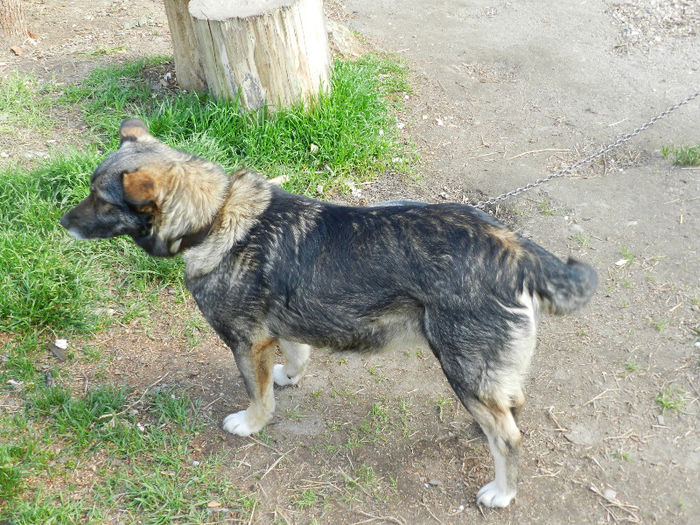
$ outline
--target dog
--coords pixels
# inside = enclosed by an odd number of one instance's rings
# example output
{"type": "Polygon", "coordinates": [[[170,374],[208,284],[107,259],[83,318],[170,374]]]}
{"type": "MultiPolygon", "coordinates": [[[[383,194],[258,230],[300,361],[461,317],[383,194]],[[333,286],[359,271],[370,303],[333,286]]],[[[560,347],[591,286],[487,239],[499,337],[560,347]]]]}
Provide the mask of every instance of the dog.
{"type": "Polygon", "coordinates": [[[128,235],[151,256],[171,257],[181,253],[185,261],[185,283],[208,322],[231,349],[251,402],[247,409],[228,415],[223,421],[223,430],[243,437],[258,432],[271,420],[275,405],[272,385],[294,385],[301,379],[312,348],[365,351],[396,345],[421,345],[431,349],[458,398],[484,431],[495,463],[495,479],[477,491],[477,504],[490,507],[506,507],[516,495],[521,435],[516,423],[525,400],[522,387],[535,345],[539,311],[563,315],[586,306],[598,283],[594,269],[570,258],[566,263],[531,241],[511,231],[489,215],[473,207],[453,203],[433,204],[399,201],[368,207],[351,207],[322,202],[286,192],[246,169],[228,176],[219,165],[168,146],[151,135],[142,120],[128,118],[120,126],[121,145],[98,166],[92,175],[89,195],[59,220],[62,226],[80,240],[128,235]],[[286,364],[273,364],[277,346],[286,364]]]}

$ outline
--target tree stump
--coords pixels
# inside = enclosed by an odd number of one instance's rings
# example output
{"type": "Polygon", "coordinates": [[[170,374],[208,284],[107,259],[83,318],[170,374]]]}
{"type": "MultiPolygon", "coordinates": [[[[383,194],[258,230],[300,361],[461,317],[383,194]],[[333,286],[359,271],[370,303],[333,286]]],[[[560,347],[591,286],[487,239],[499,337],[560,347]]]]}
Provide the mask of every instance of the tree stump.
{"type": "Polygon", "coordinates": [[[27,37],[27,26],[23,8],[20,0],[0,0],[0,40],[10,45],[17,44],[22,44],[23,40],[27,37]]]}
{"type": "Polygon", "coordinates": [[[197,42],[188,8],[189,0],[165,0],[165,8],[174,48],[174,58],[177,80],[181,88],[194,91],[206,91],[207,87],[206,79],[201,60],[199,56],[197,42]]]}
{"type": "MultiPolygon", "coordinates": [[[[330,53],[321,0],[191,0],[188,5],[189,23],[196,40],[196,57],[191,52],[189,57],[180,47],[190,47],[186,40],[173,34],[178,81],[184,89],[199,89],[181,76],[183,67],[194,70],[194,66],[178,66],[178,56],[189,63],[199,62],[206,86],[216,98],[233,99],[238,98],[244,107],[254,109],[266,106],[272,109],[287,107],[299,101],[309,102],[322,91],[330,89],[330,53]]],[[[182,4],[184,0],[167,0],[166,2],[182,4]]]]}

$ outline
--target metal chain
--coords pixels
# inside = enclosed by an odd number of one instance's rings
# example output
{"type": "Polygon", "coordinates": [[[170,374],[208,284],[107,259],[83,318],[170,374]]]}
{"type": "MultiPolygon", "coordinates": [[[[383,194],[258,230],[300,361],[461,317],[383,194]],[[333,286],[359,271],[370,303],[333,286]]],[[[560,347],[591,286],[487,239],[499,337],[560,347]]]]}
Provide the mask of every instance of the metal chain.
{"type": "Polygon", "coordinates": [[[554,179],[575,171],[582,166],[591,162],[623,144],[651,126],[656,122],[699,96],[700,96],[700,90],[699,90],[655,116],[648,121],[629,133],[620,137],[614,142],[597,152],[557,172],[511,191],[485,201],[479,201],[472,206],[479,208],[483,208],[527,191],[541,185],[554,179]]]}

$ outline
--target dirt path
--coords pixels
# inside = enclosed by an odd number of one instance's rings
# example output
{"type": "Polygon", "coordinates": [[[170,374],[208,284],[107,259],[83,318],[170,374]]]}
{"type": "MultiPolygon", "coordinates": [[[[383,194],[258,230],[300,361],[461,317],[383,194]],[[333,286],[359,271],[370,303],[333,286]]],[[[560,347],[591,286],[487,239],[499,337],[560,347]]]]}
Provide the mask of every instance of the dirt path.
{"type": "MultiPolygon", "coordinates": [[[[590,308],[574,319],[549,319],[543,325],[524,418],[525,432],[524,477],[515,507],[487,515],[487,521],[497,523],[590,523],[637,518],[645,522],[693,522],[700,514],[697,491],[700,459],[698,427],[698,230],[700,170],[671,168],[660,156],[661,145],[696,144],[700,136],[700,104],[694,102],[578,176],[561,179],[506,204],[521,230],[560,255],[571,254],[594,263],[601,275],[601,287],[590,308]],[[682,413],[661,410],[654,398],[678,388],[686,403],[682,413]],[[614,503],[592,491],[592,486],[612,497],[614,503]]],[[[426,159],[423,182],[413,191],[431,200],[458,199],[481,192],[492,197],[543,176],[552,168],[578,160],[700,88],[700,40],[697,34],[699,8],[690,2],[528,2],[450,1],[389,3],[366,0],[348,0],[345,7],[355,15],[348,24],[386,49],[406,57],[428,80],[418,88],[406,129],[426,159]]]]}
{"type": "MultiPolygon", "coordinates": [[[[169,370],[168,382],[200,396],[212,426],[199,451],[223,451],[231,477],[243,491],[254,492],[261,502],[254,515],[258,523],[548,523],[693,523],[700,513],[699,349],[697,345],[700,295],[697,251],[700,171],[671,167],[658,153],[662,145],[697,144],[700,139],[700,102],[696,101],[595,165],[502,205],[496,212],[522,232],[560,256],[573,255],[597,266],[601,286],[591,305],[576,317],[543,319],[523,417],[523,468],[519,496],[510,508],[498,511],[477,509],[475,491],[492,477],[491,461],[479,431],[455,400],[432,356],[410,351],[366,357],[316,354],[302,386],[277,391],[278,411],[273,424],[256,440],[226,436],[217,428],[223,416],[244,403],[244,392],[228,350],[209,333],[191,350],[165,304],[147,338],[140,330],[114,329],[104,336],[113,340],[115,378],[140,388],[169,370]]],[[[660,0],[554,2],[544,1],[406,1],[346,0],[346,23],[379,47],[405,57],[415,72],[415,91],[401,120],[423,159],[418,183],[386,177],[364,191],[366,201],[413,197],[434,201],[493,196],[538,178],[593,151],[700,87],[700,44],[697,2],[660,0]]],[[[73,82],[96,64],[170,52],[167,24],[161,2],[100,0],[65,4],[27,1],[38,48],[1,66],[73,82]]],[[[11,159],[27,148],[28,139],[3,144],[11,159]]],[[[30,146],[41,153],[47,144],[42,137],[30,146]]],[[[79,124],[69,119],[64,123],[78,136],[79,124]]]]}

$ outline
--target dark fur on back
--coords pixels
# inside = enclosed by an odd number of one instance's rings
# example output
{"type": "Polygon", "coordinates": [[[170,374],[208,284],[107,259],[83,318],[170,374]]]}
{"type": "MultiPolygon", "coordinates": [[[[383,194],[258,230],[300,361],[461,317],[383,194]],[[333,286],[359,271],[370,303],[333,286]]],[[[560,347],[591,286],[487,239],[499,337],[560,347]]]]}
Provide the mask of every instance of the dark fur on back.
{"type": "Polygon", "coordinates": [[[488,214],[466,205],[394,201],[369,207],[340,206],[289,194],[244,169],[227,177],[220,167],[203,159],[169,148],[150,135],[142,122],[132,119],[121,124],[121,146],[94,171],[90,196],[60,220],[75,237],[90,238],[127,235],[154,257],[184,254],[186,283],[206,319],[232,350],[251,401],[249,409],[228,415],[222,424],[226,431],[244,436],[259,430],[271,419],[274,408],[273,384],[292,385],[301,379],[312,347],[366,351],[394,345],[427,345],[437,357],[453,390],[483,428],[495,459],[496,479],[479,490],[478,503],[489,506],[506,506],[516,494],[520,436],[516,421],[524,402],[522,384],[535,344],[539,308],[560,314],[580,309],[590,300],[598,281],[592,267],[570,259],[566,264],[536,244],[512,232],[488,214]],[[288,362],[272,366],[277,344],[288,362]]]}
{"type": "Polygon", "coordinates": [[[426,309],[459,310],[466,319],[475,321],[468,331],[474,336],[484,331],[494,352],[503,347],[510,322],[517,321],[516,315],[496,316],[490,314],[505,307],[518,308],[517,297],[524,290],[539,294],[558,313],[568,312],[586,303],[595,288],[595,274],[589,267],[573,261],[566,265],[530,241],[514,236],[521,252],[517,253],[488,232],[504,227],[492,217],[476,209],[459,204],[409,205],[357,208],[321,203],[286,193],[275,187],[269,206],[243,242],[224,256],[220,265],[204,278],[188,279],[187,286],[198,299],[206,315],[229,324],[231,318],[255,309],[266,316],[274,335],[293,339],[300,338],[314,346],[346,350],[366,350],[380,348],[393,336],[376,321],[385,313],[400,309],[421,317],[426,309]],[[221,289],[209,289],[210,280],[227,282],[224,298],[221,289]],[[233,271],[240,276],[235,285],[228,278],[233,271]]]}

